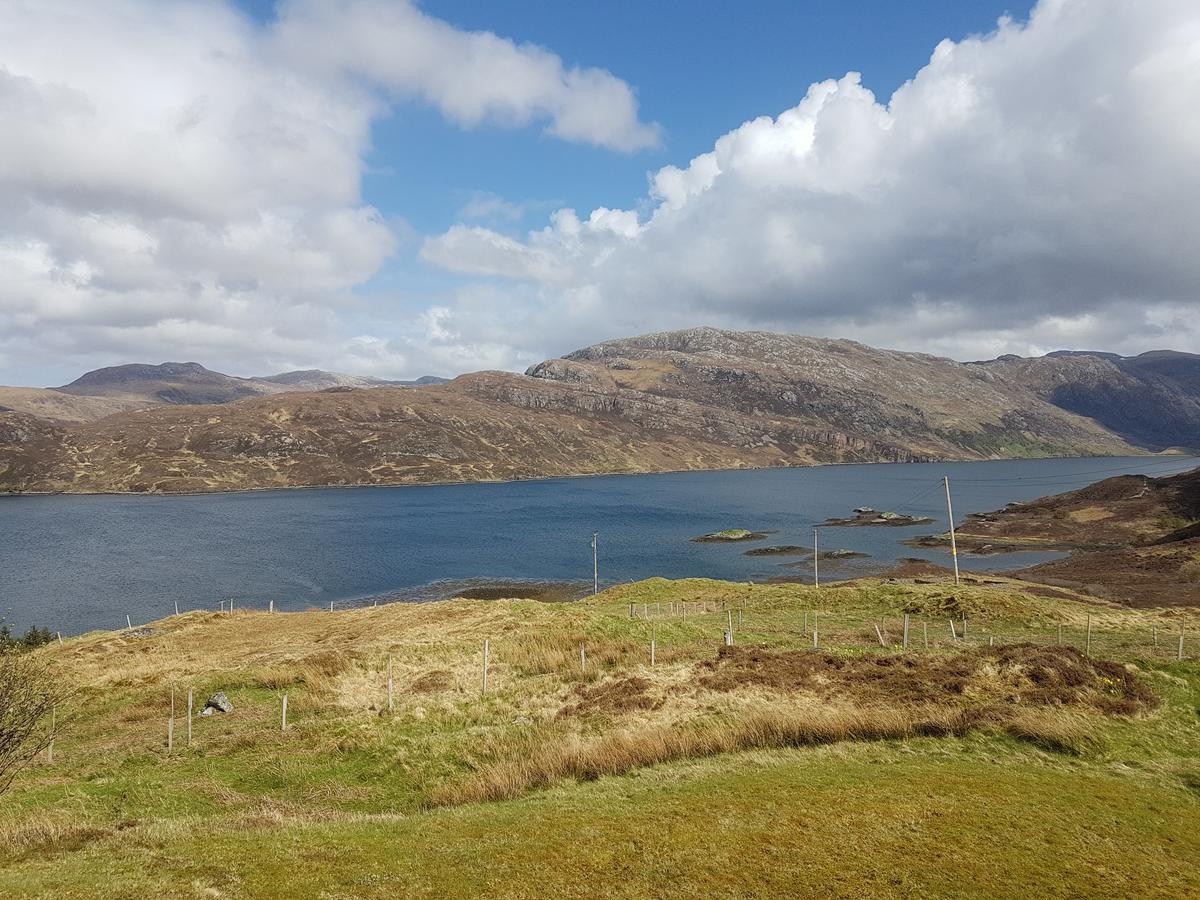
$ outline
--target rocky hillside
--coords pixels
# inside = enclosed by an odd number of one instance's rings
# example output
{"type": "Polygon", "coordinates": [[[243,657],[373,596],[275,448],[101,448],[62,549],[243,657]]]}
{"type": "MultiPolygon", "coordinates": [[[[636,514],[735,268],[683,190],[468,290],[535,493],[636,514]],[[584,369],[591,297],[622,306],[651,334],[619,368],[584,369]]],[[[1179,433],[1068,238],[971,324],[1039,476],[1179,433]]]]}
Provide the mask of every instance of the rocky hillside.
{"type": "Polygon", "coordinates": [[[1113,354],[1059,352],[1036,358],[1008,356],[976,366],[1000,379],[1024,385],[1042,399],[1062,409],[1091,419],[1136,445],[1157,451],[1173,447],[1200,449],[1200,355],[1157,350],[1134,357],[1121,357],[1113,354]]]}
{"type": "Polygon", "coordinates": [[[1070,555],[1017,573],[1018,577],[1045,584],[1064,586],[1119,602],[1144,606],[1200,606],[1200,468],[1180,475],[1155,478],[1141,475],[1110,478],[1077,490],[1007,507],[991,513],[973,515],[960,527],[961,547],[1052,546],[1080,548],[1070,555]]]}
{"type": "MultiPolygon", "coordinates": [[[[580,474],[824,463],[1134,453],[1138,447],[1088,418],[1061,409],[998,370],[924,355],[877,350],[850,341],[695,329],[602,343],[533,367],[526,375],[478,373],[417,390],[385,386],[365,390],[341,384],[324,391],[275,393],[212,405],[173,404],[76,424],[15,411],[0,414],[0,488],[11,491],[198,491],[314,485],[425,483],[580,474]]],[[[175,384],[213,383],[202,371],[160,372],[162,391],[175,384]]],[[[310,372],[277,377],[301,384],[310,372]]],[[[122,383],[110,373],[102,389],[122,383]]],[[[75,383],[75,389],[100,390],[96,385],[75,383]]]]}

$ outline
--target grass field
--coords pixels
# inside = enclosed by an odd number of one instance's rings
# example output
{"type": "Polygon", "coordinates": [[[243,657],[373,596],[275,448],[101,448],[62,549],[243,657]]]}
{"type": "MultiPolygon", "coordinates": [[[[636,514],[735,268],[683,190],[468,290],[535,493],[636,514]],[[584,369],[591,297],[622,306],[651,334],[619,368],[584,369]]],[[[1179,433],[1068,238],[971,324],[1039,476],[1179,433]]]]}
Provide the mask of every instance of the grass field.
{"type": "Polygon", "coordinates": [[[76,689],[53,755],[21,775],[0,808],[0,893],[10,897],[256,897],[809,895],[814,896],[1200,896],[1200,664],[1175,659],[1181,631],[1194,657],[1200,621],[1194,610],[1135,611],[1022,592],[1029,586],[989,577],[968,585],[868,582],[833,588],[654,580],[614,588],[587,602],[456,601],[313,613],[191,613],[150,624],[150,633],[93,633],[44,649],[76,689]],[[200,704],[216,689],[227,692],[235,711],[195,720],[189,747],[184,712],[189,688],[200,704]],[[172,690],[175,695],[175,747],[165,748],[172,690]],[[483,641],[489,645],[488,692],[482,693],[483,641]],[[280,700],[288,693],[289,729],[280,730],[280,700]],[[394,682],[394,710],[386,707],[389,660],[394,682]],[[909,650],[900,649],[904,613],[909,614],[909,650]],[[721,649],[731,619],[735,647],[721,649]],[[1092,660],[1083,654],[1090,616],[1092,660]]]}

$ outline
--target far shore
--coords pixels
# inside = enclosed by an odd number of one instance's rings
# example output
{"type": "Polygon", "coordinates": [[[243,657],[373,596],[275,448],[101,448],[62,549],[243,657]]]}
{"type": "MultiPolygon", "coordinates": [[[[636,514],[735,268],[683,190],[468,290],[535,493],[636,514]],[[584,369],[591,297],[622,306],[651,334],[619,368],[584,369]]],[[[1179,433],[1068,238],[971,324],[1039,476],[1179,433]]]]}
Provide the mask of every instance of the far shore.
{"type": "Polygon", "coordinates": [[[589,478],[688,474],[692,473],[756,471],[866,466],[906,466],[945,463],[981,463],[1059,460],[1157,460],[1192,459],[1200,463],[1200,457],[1172,451],[1125,456],[1103,455],[1086,456],[1002,457],[987,459],[944,459],[907,462],[842,462],[771,466],[741,466],[618,472],[591,472],[508,478],[464,480],[440,480],[394,483],[358,483],[311,485],[282,485],[266,487],[249,487],[224,490],[172,491],[0,491],[0,498],[113,496],[120,497],[178,497],[230,495],[309,490],[330,490],[380,488],[440,487],[470,485],[491,485],[589,478]]]}

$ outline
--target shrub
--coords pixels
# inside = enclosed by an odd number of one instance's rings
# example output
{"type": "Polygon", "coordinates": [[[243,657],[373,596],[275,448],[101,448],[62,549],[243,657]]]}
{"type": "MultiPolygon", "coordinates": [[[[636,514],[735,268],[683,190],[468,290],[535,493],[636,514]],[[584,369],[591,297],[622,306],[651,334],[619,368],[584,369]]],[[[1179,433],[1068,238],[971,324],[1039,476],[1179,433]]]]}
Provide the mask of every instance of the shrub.
{"type": "Polygon", "coordinates": [[[0,792],[7,789],[18,772],[32,761],[39,752],[47,747],[54,736],[54,711],[65,695],[60,683],[45,661],[31,655],[7,652],[0,654],[0,792]]]}

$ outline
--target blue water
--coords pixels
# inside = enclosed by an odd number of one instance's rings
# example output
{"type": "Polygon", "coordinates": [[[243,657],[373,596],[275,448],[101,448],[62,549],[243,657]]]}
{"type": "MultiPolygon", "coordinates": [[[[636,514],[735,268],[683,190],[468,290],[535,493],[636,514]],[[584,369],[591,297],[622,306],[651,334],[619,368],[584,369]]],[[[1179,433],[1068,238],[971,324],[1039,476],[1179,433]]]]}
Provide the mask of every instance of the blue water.
{"type": "MultiPolygon", "coordinates": [[[[935,523],[905,528],[830,528],[822,531],[822,549],[846,548],[871,554],[867,562],[821,565],[826,577],[845,577],[913,555],[948,563],[948,554],[902,546],[900,539],[947,529],[942,474],[951,478],[956,517],[1074,488],[1117,474],[1135,472],[1162,475],[1194,468],[1198,459],[1102,458],[824,467],[561,479],[500,484],[306,490],[188,496],[0,496],[0,614],[19,631],[35,623],[68,634],[160,618],[178,607],[217,609],[220,598],[235,597],[239,606],[301,609],[406,591],[439,581],[471,578],[591,581],[590,535],[597,530],[602,584],[660,575],[759,580],[782,574],[811,576],[811,563],[786,557],[746,557],[747,546],[812,543],[812,524],[862,506],[935,517],[935,523]],[[732,527],[776,532],[756,545],[693,544],[691,536],[732,527]]],[[[1039,563],[1054,554],[1025,553],[962,559],[964,568],[997,570],[1039,563]]]]}

